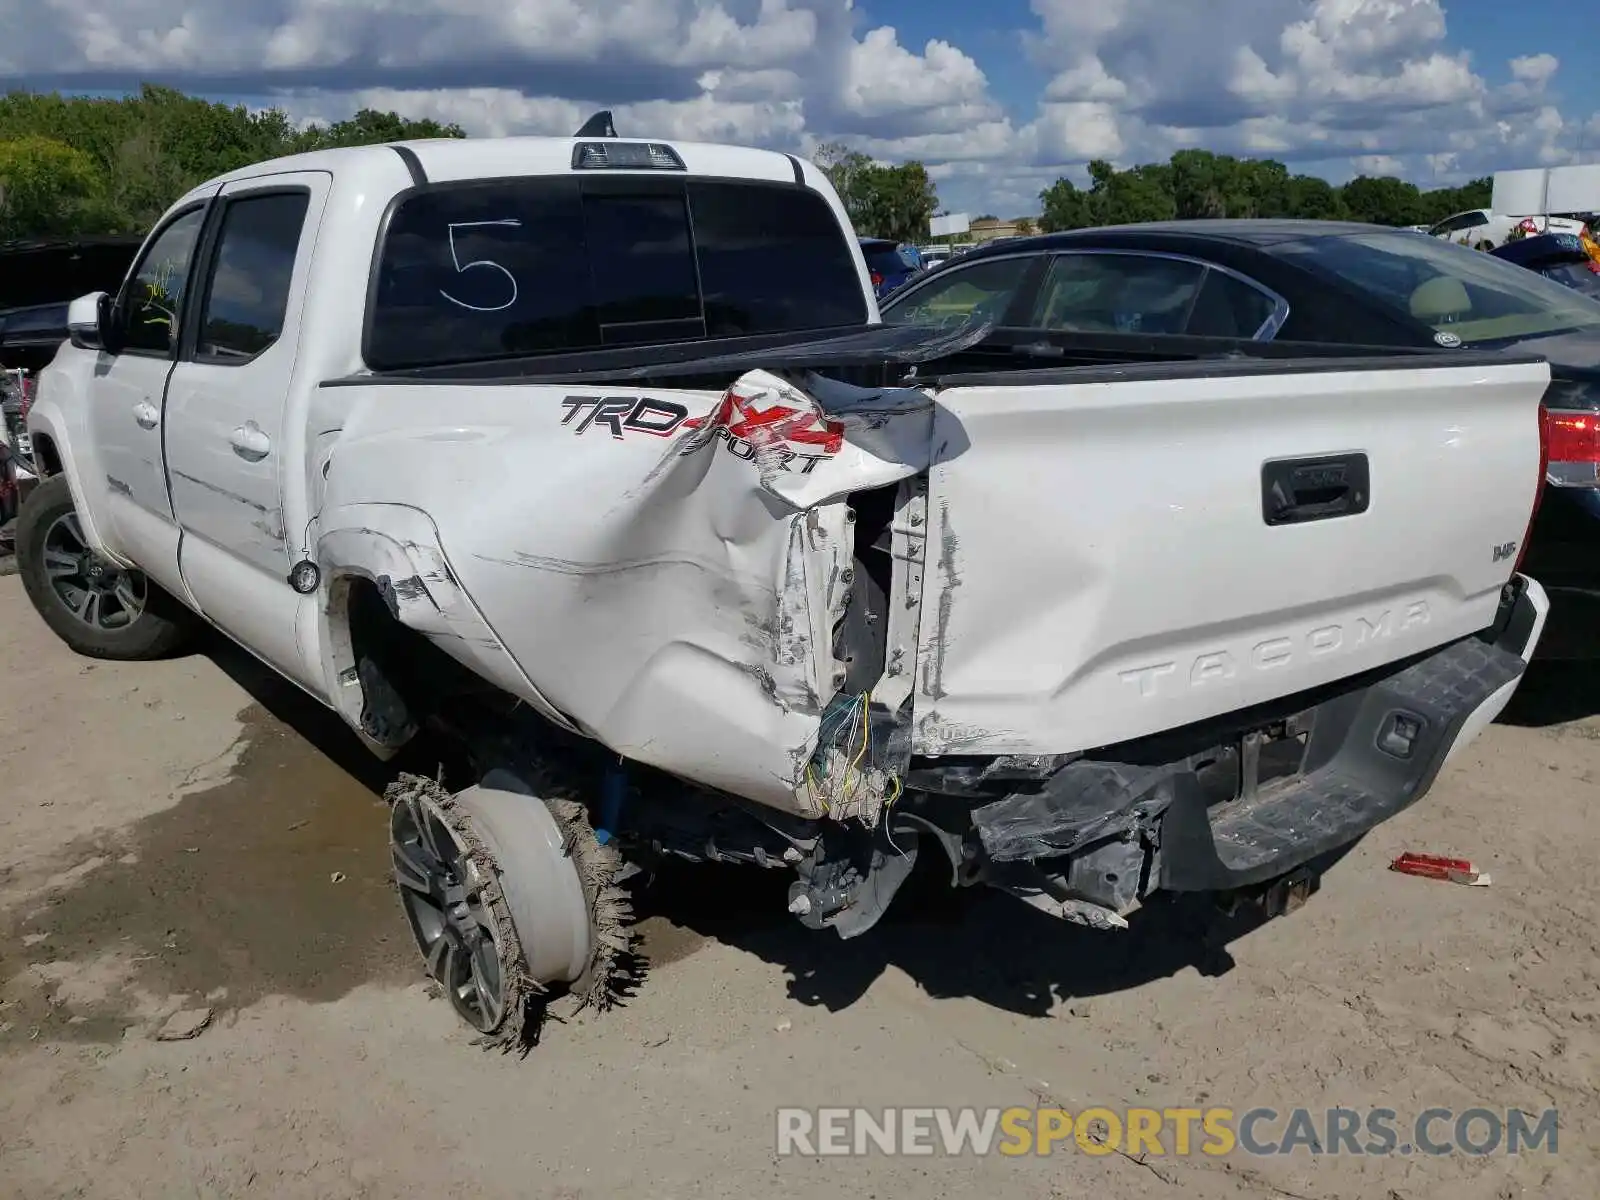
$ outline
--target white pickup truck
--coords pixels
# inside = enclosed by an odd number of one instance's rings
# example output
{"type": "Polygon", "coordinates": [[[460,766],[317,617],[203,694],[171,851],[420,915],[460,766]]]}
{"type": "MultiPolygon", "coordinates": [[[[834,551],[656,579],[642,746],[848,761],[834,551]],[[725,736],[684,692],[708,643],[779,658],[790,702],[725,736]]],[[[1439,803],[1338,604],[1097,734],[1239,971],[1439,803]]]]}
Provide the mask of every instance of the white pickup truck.
{"type": "Polygon", "coordinates": [[[986,351],[982,329],[882,326],[854,234],[826,178],[809,162],[753,149],[586,137],[426,142],[331,151],[250,166],[186,194],[154,229],[117,296],[83,297],[28,417],[43,480],[19,517],[19,560],[31,599],[58,635],[84,654],[133,659],[173,652],[197,622],[213,624],[336,712],[382,756],[428,727],[458,738],[472,773],[449,784],[403,775],[391,789],[393,854],[401,900],[429,969],[464,1018],[491,1038],[524,1042],[547,1001],[604,1004],[628,957],[626,873],[665,857],[742,862],[793,872],[789,912],[849,937],[874,924],[919,854],[947,855],[955,883],[998,886],[1051,915],[1110,930],[1163,890],[1283,900],[1334,853],[1425,794],[1443,763],[1505,706],[1539,637],[1548,603],[1515,567],[1541,484],[1543,361],[1464,352],[1363,354],[1244,343],[1112,360],[1065,335],[1024,355],[986,351]]]}

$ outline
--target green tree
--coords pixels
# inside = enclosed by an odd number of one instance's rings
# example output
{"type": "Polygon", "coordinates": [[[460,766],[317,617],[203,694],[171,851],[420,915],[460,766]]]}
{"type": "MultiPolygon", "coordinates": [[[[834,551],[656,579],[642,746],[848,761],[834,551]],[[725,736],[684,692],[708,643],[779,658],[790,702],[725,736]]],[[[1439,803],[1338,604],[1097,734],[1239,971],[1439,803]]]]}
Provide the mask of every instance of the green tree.
{"type": "Polygon", "coordinates": [[[1043,209],[1039,224],[1041,232],[1052,233],[1087,227],[1095,223],[1090,209],[1088,193],[1079,190],[1071,180],[1061,178],[1040,193],[1043,209]]]}
{"type": "Polygon", "coordinates": [[[1096,160],[1089,163],[1091,186],[1088,201],[1094,224],[1102,225],[1146,222],[1171,219],[1177,214],[1171,188],[1171,172],[1167,164],[1145,164],[1120,172],[1105,160],[1096,160]]]}
{"type": "Polygon", "coordinates": [[[37,135],[0,142],[0,241],[24,237],[55,235],[75,232],[95,206],[100,198],[101,179],[90,156],[56,140],[37,135]]]}
{"type": "Polygon", "coordinates": [[[914,242],[928,237],[928,221],[938,209],[937,189],[921,163],[914,161],[897,166],[878,164],[864,154],[837,142],[819,146],[813,156],[834,187],[858,235],[914,242]]]}
{"type": "Polygon", "coordinates": [[[1090,187],[1085,191],[1063,177],[1039,194],[1045,209],[1039,225],[1046,232],[1106,224],[1158,220],[1174,216],[1187,219],[1289,217],[1315,219],[1350,219],[1388,225],[1430,224],[1462,210],[1489,207],[1493,181],[1485,177],[1457,187],[1421,191],[1413,184],[1396,178],[1361,176],[1338,188],[1315,176],[1291,175],[1283,163],[1268,159],[1239,159],[1202,150],[1177,151],[1168,162],[1118,169],[1103,161],[1089,163],[1090,187]]]}
{"type": "Polygon", "coordinates": [[[1414,184],[1391,177],[1371,177],[1362,175],[1348,182],[1341,188],[1341,197],[1345,207],[1352,219],[1371,223],[1398,226],[1420,223],[1422,208],[1420,193],[1414,184]]]}
{"type": "Polygon", "coordinates": [[[922,163],[913,161],[899,166],[872,166],[863,174],[864,202],[864,219],[857,229],[864,234],[899,241],[921,241],[928,237],[930,219],[938,206],[937,190],[922,163]]]}
{"type": "Polygon", "coordinates": [[[1312,176],[1296,175],[1289,180],[1286,198],[1286,210],[1283,215],[1298,218],[1331,220],[1344,219],[1348,214],[1340,191],[1324,179],[1312,176]]]}
{"type": "Polygon", "coordinates": [[[113,100],[15,91],[0,97],[0,141],[44,137],[86,156],[98,181],[91,198],[68,203],[57,213],[37,214],[27,232],[140,232],[148,228],[172,202],[199,182],[250,164],[304,150],[415,138],[465,136],[459,127],[364,109],[348,120],[298,131],[280,110],[257,112],[189,96],[170,88],[146,84],[136,95],[113,100]]]}
{"type": "Polygon", "coordinates": [[[841,143],[828,143],[819,146],[814,154],[814,160],[832,184],[853,224],[859,229],[864,216],[866,195],[864,182],[866,174],[874,165],[868,156],[841,143]]]}
{"type": "Polygon", "coordinates": [[[430,119],[413,120],[400,117],[397,113],[362,109],[354,117],[325,127],[313,125],[292,140],[296,149],[304,150],[333,148],[432,138],[461,138],[467,135],[457,124],[441,124],[430,119]]]}

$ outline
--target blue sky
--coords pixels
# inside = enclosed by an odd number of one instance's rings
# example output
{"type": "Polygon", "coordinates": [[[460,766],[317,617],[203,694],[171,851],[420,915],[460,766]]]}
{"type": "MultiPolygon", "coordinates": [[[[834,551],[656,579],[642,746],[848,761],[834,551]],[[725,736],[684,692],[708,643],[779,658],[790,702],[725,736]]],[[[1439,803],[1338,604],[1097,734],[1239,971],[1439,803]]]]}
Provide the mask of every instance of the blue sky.
{"type": "Polygon", "coordinates": [[[951,209],[1020,215],[1037,209],[1037,192],[1061,175],[1081,179],[1092,157],[1124,164],[1163,158],[1185,145],[1278,159],[1339,181],[1359,172],[1402,174],[1424,185],[1450,183],[1505,168],[1600,159],[1600,54],[1594,21],[1573,6],[1490,0],[405,0],[85,0],[39,6],[0,4],[0,83],[73,91],[126,89],[147,78],[220,98],[284,107],[295,119],[337,119],[365,105],[460,122],[471,134],[568,133],[595,107],[615,107],[623,132],[748,143],[808,152],[821,142],[843,142],[887,161],[924,160],[951,209]]]}

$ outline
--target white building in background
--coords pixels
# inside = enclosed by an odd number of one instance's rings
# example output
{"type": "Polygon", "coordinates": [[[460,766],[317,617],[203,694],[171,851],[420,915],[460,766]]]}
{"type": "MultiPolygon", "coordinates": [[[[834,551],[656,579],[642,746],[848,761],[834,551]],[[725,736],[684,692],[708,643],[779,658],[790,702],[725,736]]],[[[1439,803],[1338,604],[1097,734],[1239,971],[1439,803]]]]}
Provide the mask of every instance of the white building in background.
{"type": "Polygon", "coordinates": [[[1491,208],[1494,213],[1513,216],[1588,214],[1600,213],[1600,163],[1581,165],[1496,172],[1494,176],[1491,208]]]}

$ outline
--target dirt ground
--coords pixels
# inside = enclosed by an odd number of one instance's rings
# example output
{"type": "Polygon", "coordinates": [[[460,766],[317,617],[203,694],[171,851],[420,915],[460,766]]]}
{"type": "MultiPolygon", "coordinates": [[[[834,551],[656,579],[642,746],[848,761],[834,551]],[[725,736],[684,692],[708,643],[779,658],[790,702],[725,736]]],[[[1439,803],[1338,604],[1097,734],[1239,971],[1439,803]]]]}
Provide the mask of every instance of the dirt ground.
{"type": "Polygon", "coordinates": [[[489,1198],[957,1196],[1344,1200],[1572,1200],[1593,1195],[1600,1079],[1600,996],[1596,890],[1600,677],[1578,669],[1535,673],[1506,721],[1489,730],[1425,801],[1367,839],[1333,868],[1309,906],[1206,953],[1173,922],[1152,917],[1117,935],[1059,925],[997,894],[898,913],[863,940],[805,933],[783,913],[778,873],[717,870],[673,877],[644,899],[647,976],[629,1004],[601,1018],[552,1028],[527,1060],[479,1052],[443,1002],[428,999],[387,875],[381,768],[302,698],[227,647],[166,663],[122,666],[74,658],[44,629],[11,576],[0,586],[0,1182],[0,1197],[266,1196],[310,1200],[438,1194],[489,1198]],[[1559,1153],[1484,1157],[1196,1157],[778,1158],[774,1110],[785,1105],[1056,1105],[1391,1107],[1407,1120],[1429,1107],[1560,1109],[1559,1153]],[[1403,848],[1469,856],[1493,875],[1489,889],[1454,886],[1388,873],[1385,864],[1403,848]],[[155,1033],[175,1010],[210,1006],[213,1023],[191,1041],[156,1041],[155,1033]]]}

